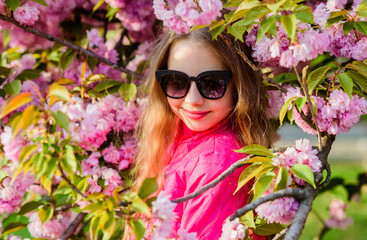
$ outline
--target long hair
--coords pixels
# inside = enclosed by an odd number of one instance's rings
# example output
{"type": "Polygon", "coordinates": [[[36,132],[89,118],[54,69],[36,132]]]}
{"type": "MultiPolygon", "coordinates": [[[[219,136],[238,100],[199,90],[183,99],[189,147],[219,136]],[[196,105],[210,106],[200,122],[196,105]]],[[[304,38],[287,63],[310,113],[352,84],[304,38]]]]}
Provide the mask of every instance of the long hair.
{"type": "MultiPolygon", "coordinates": [[[[149,71],[145,82],[142,87],[148,91],[148,105],[140,120],[137,133],[140,139],[138,152],[136,161],[137,167],[137,185],[140,185],[145,178],[157,176],[160,187],[163,181],[162,173],[164,169],[166,152],[168,147],[173,141],[177,122],[177,118],[171,110],[168,103],[167,99],[155,77],[156,70],[167,66],[167,60],[172,46],[178,41],[184,39],[192,39],[201,43],[211,48],[218,56],[226,67],[231,71],[233,76],[231,82],[234,92],[234,107],[229,116],[232,123],[232,127],[243,145],[254,144],[258,144],[269,147],[273,136],[273,132],[265,113],[265,109],[267,105],[267,100],[261,79],[257,75],[234,50],[229,47],[223,39],[213,40],[211,35],[207,28],[203,28],[183,35],[178,35],[172,32],[168,32],[160,38],[151,57],[149,71]]],[[[238,41],[234,42],[235,46],[249,56],[249,50],[244,43],[238,41]]],[[[232,36],[226,36],[233,41],[232,36]]]]}

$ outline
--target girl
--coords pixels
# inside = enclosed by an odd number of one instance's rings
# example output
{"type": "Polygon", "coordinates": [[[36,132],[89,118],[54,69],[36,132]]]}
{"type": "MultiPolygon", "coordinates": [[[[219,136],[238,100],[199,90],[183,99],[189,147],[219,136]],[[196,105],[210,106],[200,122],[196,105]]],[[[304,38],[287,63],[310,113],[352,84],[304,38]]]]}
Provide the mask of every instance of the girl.
{"type": "MultiPolygon", "coordinates": [[[[140,149],[137,157],[138,175],[138,183],[149,177],[157,176],[161,191],[169,198],[173,199],[190,194],[214,179],[232,164],[245,156],[233,151],[247,144],[259,144],[269,147],[273,133],[264,112],[267,102],[261,81],[247,64],[220,38],[213,40],[206,27],[183,35],[177,35],[171,32],[167,33],[158,44],[152,56],[150,69],[145,86],[149,89],[149,104],[141,119],[140,130],[140,149]]],[[[223,222],[236,210],[246,204],[250,186],[234,194],[240,173],[244,169],[239,169],[216,186],[198,197],[177,205],[175,209],[176,219],[171,236],[176,236],[179,229],[183,229],[187,232],[197,232],[197,239],[220,239],[223,222]]],[[[237,42],[237,47],[247,53],[245,45],[237,42]]]]}

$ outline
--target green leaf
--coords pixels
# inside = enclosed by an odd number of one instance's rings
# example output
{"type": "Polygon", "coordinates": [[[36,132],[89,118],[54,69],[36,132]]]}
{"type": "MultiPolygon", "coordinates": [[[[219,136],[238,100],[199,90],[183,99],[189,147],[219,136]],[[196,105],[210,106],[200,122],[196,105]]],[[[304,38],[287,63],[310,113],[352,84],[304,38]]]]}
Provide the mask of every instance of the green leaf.
{"type": "Polygon", "coordinates": [[[19,5],[20,5],[20,1],[18,0],[5,0],[5,2],[6,6],[7,6],[14,12],[19,5]]]}
{"type": "Polygon", "coordinates": [[[343,24],[343,28],[344,36],[353,29],[354,29],[354,23],[352,22],[346,22],[343,24]]]}
{"type": "Polygon", "coordinates": [[[219,35],[225,30],[225,25],[221,25],[217,27],[210,30],[212,35],[212,37],[215,41],[219,35]]]}
{"type": "Polygon", "coordinates": [[[261,236],[267,236],[279,233],[281,231],[286,227],[278,223],[274,223],[268,224],[265,220],[255,221],[256,225],[256,228],[253,229],[254,233],[261,236]]]}
{"type": "Polygon", "coordinates": [[[359,32],[365,35],[366,37],[367,35],[367,22],[361,21],[357,22],[355,22],[354,25],[355,29],[359,32]]]}
{"type": "Polygon", "coordinates": [[[352,69],[357,71],[358,72],[362,74],[367,78],[367,65],[363,62],[359,61],[355,61],[352,63],[350,63],[346,65],[346,68],[352,69]]]}
{"type": "Polygon", "coordinates": [[[291,14],[287,15],[282,15],[280,21],[281,19],[281,22],[288,34],[288,37],[292,40],[290,41],[294,41],[294,39],[296,31],[296,16],[294,14],[291,14]]]}
{"type": "Polygon", "coordinates": [[[280,125],[282,125],[284,118],[288,110],[288,108],[291,103],[296,97],[291,97],[293,98],[288,99],[282,107],[280,113],[279,120],[280,118],[280,125]]]}
{"type": "Polygon", "coordinates": [[[113,80],[108,80],[101,82],[96,85],[94,89],[94,90],[98,92],[107,91],[108,93],[108,89],[112,88],[112,87],[121,85],[121,82],[113,80]]]}
{"type": "Polygon", "coordinates": [[[367,92],[367,77],[366,77],[358,72],[350,70],[351,71],[346,72],[351,78],[352,76],[352,79],[360,85],[365,92],[367,92]]]}
{"type": "Polygon", "coordinates": [[[0,66],[0,76],[3,76],[8,77],[8,76],[10,73],[12,69],[11,68],[7,68],[2,66],[0,66]]]}
{"type": "MultiPolygon", "coordinates": [[[[338,16],[333,18],[330,17],[327,21],[327,23],[325,27],[326,28],[331,25],[335,23],[340,22],[346,19],[346,18],[343,14],[342,16],[338,16]]],[[[340,13],[342,13],[341,11],[340,13]]]]}
{"type": "Polygon", "coordinates": [[[257,8],[262,7],[264,6],[257,6],[259,5],[259,1],[257,0],[250,0],[246,1],[243,1],[236,9],[232,16],[229,20],[228,22],[230,23],[235,21],[239,19],[244,17],[250,9],[252,9],[250,10],[257,8]]]}
{"type": "Polygon", "coordinates": [[[150,209],[148,205],[141,199],[138,197],[136,198],[132,201],[132,208],[138,212],[148,215],[150,215],[150,209]]]}
{"type": "Polygon", "coordinates": [[[275,184],[274,191],[278,191],[286,188],[288,184],[288,170],[286,168],[282,167],[280,167],[279,170],[275,184]]]}
{"type": "Polygon", "coordinates": [[[39,147],[38,145],[34,144],[30,145],[28,145],[22,148],[22,149],[19,155],[19,163],[21,163],[28,159],[39,147]]]}
{"type": "Polygon", "coordinates": [[[75,57],[75,51],[71,49],[69,49],[63,53],[60,58],[59,66],[65,71],[72,63],[75,57]]]}
{"type": "Polygon", "coordinates": [[[22,71],[20,74],[15,77],[17,79],[22,81],[35,79],[39,78],[41,74],[41,70],[38,69],[34,70],[29,69],[22,71]]]}
{"type": "Polygon", "coordinates": [[[296,12],[295,14],[296,18],[306,23],[314,24],[315,23],[314,20],[312,13],[304,12],[296,12]]]}
{"type": "Polygon", "coordinates": [[[273,172],[267,172],[258,178],[258,179],[255,183],[254,189],[254,194],[253,201],[261,197],[264,192],[267,191],[270,186],[275,175],[273,172]]]}
{"type": "Polygon", "coordinates": [[[40,209],[39,210],[38,212],[40,219],[41,220],[42,224],[50,219],[53,215],[54,211],[52,206],[50,205],[46,205],[40,209]]]}
{"type": "Polygon", "coordinates": [[[89,75],[86,79],[87,85],[88,85],[94,82],[99,81],[106,81],[111,80],[108,77],[102,74],[93,74],[89,75]]]}
{"type": "Polygon", "coordinates": [[[53,157],[52,157],[50,161],[49,161],[47,166],[46,175],[49,180],[51,180],[57,168],[57,158],[53,157]]]}
{"type": "Polygon", "coordinates": [[[246,214],[241,216],[239,219],[240,223],[241,223],[246,226],[250,228],[255,228],[256,226],[255,227],[254,216],[252,209],[251,211],[247,212],[246,214]]]}
{"type": "Polygon", "coordinates": [[[314,180],[314,175],[310,167],[307,166],[302,164],[294,164],[291,169],[292,169],[292,172],[299,178],[307,182],[311,185],[316,189],[316,186],[314,180]]]}
{"type": "Polygon", "coordinates": [[[68,132],[69,132],[69,120],[68,116],[64,113],[60,111],[57,111],[53,113],[53,115],[57,123],[64,129],[68,132]]]}
{"type": "Polygon", "coordinates": [[[367,17],[367,0],[363,0],[359,5],[357,9],[357,14],[362,17],[367,17]]]}
{"type": "Polygon", "coordinates": [[[49,97],[53,96],[65,101],[70,101],[70,94],[67,88],[63,86],[56,83],[55,83],[51,85],[48,93],[48,97],[49,97]]]}
{"type": "Polygon", "coordinates": [[[106,1],[104,0],[100,0],[93,8],[92,13],[90,14],[93,14],[97,9],[98,11],[98,8],[106,1]]]}
{"type": "Polygon", "coordinates": [[[44,204],[43,203],[38,201],[32,201],[27,203],[22,206],[18,213],[19,215],[23,215],[36,209],[40,206],[44,204]]]}
{"type": "Polygon", "coordinates": [[[1,238],[3,236],[14,232],[27,227],[27,224],[26,223],[18,222],[13,222],[8,224],[2,229],[2,231],[0,237],[1,238]]]}
{"type": "Polygon", "coordinates": [[[309,73],[307,77],[307,81],[309,92],[309,94],[312,94],[313,90],[324,80],[325,76],[327,73],[331,68],[327,66],[323,66],[314,70],[310,73],[309,73]]]}
{"type": "Polygon", "coordinates": [[[146,178],[143,182],[141,187],[140,188],[138,194],[141,199],[145,199],[150,196],[150,195],[158,190],[158,185],[156,179],[157,178],[146,178]]]}
{"type": "Polygon", "coordinates": [[[276,81],[278,83],[284,83],[288,82],[297,81],[297,75],[294,73],[281,73],[274,77],[274,81],[276,81]]]}
{"type": "Polygon", "coordinates": [[[63,157],[61,160],[61,165],[64,170],[71,174],[75,174],[75,173],[77,169],[77,161],[75,157],[73,147],[69,145],[66,145],[65,148],[65,152],[63,157]]]}
{"type": "Polygon", "coordinates": [[[142,219],[137,219],[139,220],[130,220],[130,224],[132,228],[134,233],[137,240],[140,240],[144,238],[145,231],[145,227],[144,223],[142,219]]]}
{"type": "Polygon", "coordinates": [[[295,104],[299,112],[301,112],[301,111],[307,100],[307,98],[305,97],[301,98],[303,97],[300,97],[295,100],[295,104]]]}
{"type": "Polygon", "coordinates": [[[277,11],[281,5],[282,5],[288,1],[289,0],[282,0],[280,1],[279,1],[273,4],[267,4],[267,8],[268,8],[273,12],[277,12],[277,11]]]}
{"type": "Polygon", "coordinates": [[[261,21],[259,31],[258,29],[257,36],[257,44],[265,34],[271,30],[269,29],[275,29],[276,31],[276,16],[272,16],[268,18],[261,21]]]}
{"type": "Polygon", "coordinates": [[[121,97],[125,99],[126,102],[128,102],[134,98],[137,92],[137,88],[135,84],[133,83],[127,84],[129,83],[122,83],[119,89],[119,93],[121,97]]]}
{"type": "Polygon", "coordinates": [[[30,0],[36,2],[44,6],[48,6],[46,2],[44,1],[46,0],[30,0]]]}
{"type": "Polygon", "coordinates": [[[255,164],[247,167],[241,174],[238,181],[238,185],[236,190],[235,190],[234,194],[239,190],[248,182],[253,178],[255,177],[264,170],[268,168],[269,168],[269,164],[255,165],[255,164]]]}
{"type": "Polygon", "coordinates": [[[244,1],[242,0],[229,0],[223,7],[228,8],[237,7],[244,1]]]}
{"type": "Polygon", "coordinates": [[[0,119],[20,107],[32,101],[32,97],[31,99],[32,93],[23,93],[18,95],[17,95],[7,100],[7,101],[3,106],[0,116],[0,119]]]}
{"type": "Polygon", "coordinates": [[[351,96],[353,88],[353,79],[345,72],[338,75],[337,76],[341,85],[346,93],[348,94],[351,99],[351,96]]]}
{"type": "Polygon", "coordinates": [[[248,145],[240,149],[234,151],[236,152],[248,154],[257,155],[261,156],[272,157],[274,156],[272,151],[271,151],[267,148],[261,145],[253,144],[252,145],[248,145]]]}
{"type": "Polygon", "coordinates": [[[19,80],[13,80],[15,81],[8,82],[8,83],[4,85],[3,89],[7,94],[12,95],[16,95],[20,93],[21,89],[21,81],[19,80]]]}

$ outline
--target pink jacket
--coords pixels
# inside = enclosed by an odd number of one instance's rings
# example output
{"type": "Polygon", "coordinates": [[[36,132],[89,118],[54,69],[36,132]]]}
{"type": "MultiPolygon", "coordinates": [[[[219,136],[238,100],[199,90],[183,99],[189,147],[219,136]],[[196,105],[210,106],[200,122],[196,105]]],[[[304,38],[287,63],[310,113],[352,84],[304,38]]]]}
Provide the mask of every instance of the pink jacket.
{"type": "MultiPolygon", "coordinates": [[[[201,132],[194,132],[190,130],[182,123],[179,131],[176,140],[171,149],[171,158],[165,169],[165,178],[163,186],[163,190],[166,196],[172,199],[188,195],[213,180],[233,163],[245,156],[242,154],[236,153],[232,150],[239,149],[240,145],[235,133],[224,124],[220,123],[212,129],[201,132]]],[[[177,218],[174,224],[173,235],[180,229],[184,229],[187,233],[196,232],[198,239],[208,239],[214,240],[220,238],[224,221],[238,209],[246,204],[250,186],[241,190],[234,195],[233,194],[237,186],[238,179],[243,169],[243,168],[237,170],[231,175],[226,178],[215,187],[207,191],[198,197],[177,205],[175,211],[177,218]]],[[[253,239],[260,239],[256,235],[253,239]]]]}

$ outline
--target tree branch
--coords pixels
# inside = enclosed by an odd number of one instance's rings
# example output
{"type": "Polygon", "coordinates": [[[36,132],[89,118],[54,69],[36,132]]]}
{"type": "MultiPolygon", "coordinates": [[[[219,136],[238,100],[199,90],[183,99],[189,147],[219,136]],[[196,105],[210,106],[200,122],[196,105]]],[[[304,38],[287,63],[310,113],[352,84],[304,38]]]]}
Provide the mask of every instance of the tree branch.
{"type": "Polygon", "coordinates": [[[65,231],[61,237],[60,236],[60,240],[65,240],[69,239],[69,238],[76,230],[87,214],[85,213],[79,213],[77,216],[65,231]]]}
{"type": "Polygon", "coordinates": [[[63,39],[43,32],[35,28],[28,26],[24,26],[19,23],[13,18],[0,14],[0,19],[13,24],[18,27],[22,29],[39,37],[47,39],[47,40],[55,42],[88,56],[96,59],[105,64],[110,66],[115,69],[121,72],[125,72],[133,77],[138,79],[142,78],[142,76],[134,72],[122,67],[115,63],[101,56],[100,56],[92,51],[87,49],[85,49],[77,45],[67,41],[63,39]]]}
{"type": "Polygon", "coordinates": [[[246,161],[253,157],[253,155],[250,155],[245,158],[238,161],[233,164],[227,169],[223,172],[216,178],[212,181],[206,185],[197,190],[197,191],[183,197],[171,200],[172,202],[177,203],[181,203],[187,201],[200,195],[209,189],[214,187],[220,182],[235,171],[237,169],[245,165],[246,164],[245,160],[246,161]]]}
{"type": "Polygon", "coordinates": [[[70,186],[70,187],[84,198],[86,198],[88,197],[84,194],[73,184],[71,182],[67,177],[64,172],[63,169],[62,170],[60,163],[59,165],[59,169],[62,175],[62,177],[70,186]]]}
{"type": "Polygon", "coordinates": [[[287,188],[282,190],[281,190],[264,196],[252,202],[237,210],[230,218],[231,221],[238,217],[240,217],[246,213],[251,210],[253,210],[260,205],[266,202],[274,200],[279,198],[286,197],[293,197],[299,200],[304,199],[305,195],[305,190],[301,188],[287,188]]]}
{"type": "Polygon", "coordinates": [[[285,240],[297,240],[301,234],[302,230],[304,226],[308,215],[312,207],[312,205],[313,201],[317,194],[317,190],[315,189],[310,185],[306,183],[306,185],[303,190],[304,190],[304,199],[300,201],[298,209],[296,214],[293,220],[285,237],[285,240]]]}
{"type": "Polygon", "coordinates": [[[289,227],[288,227],[284,229],[275,236],[272,240],[278,240],[282,239],[285,234],[286,234],[289,229],[289,227]]]}

